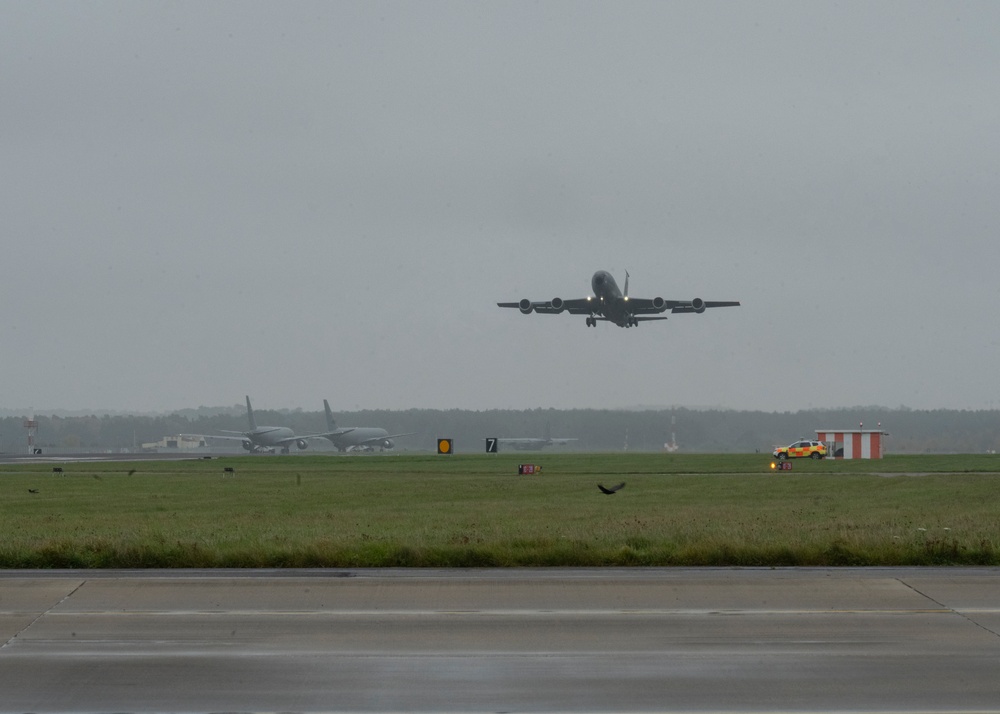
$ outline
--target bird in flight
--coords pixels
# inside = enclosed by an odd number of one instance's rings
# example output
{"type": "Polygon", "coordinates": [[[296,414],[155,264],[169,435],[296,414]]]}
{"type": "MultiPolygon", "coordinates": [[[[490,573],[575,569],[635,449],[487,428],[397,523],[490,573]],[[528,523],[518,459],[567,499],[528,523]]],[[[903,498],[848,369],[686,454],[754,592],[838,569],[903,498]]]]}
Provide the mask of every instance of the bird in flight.
{"type": "Polygon", "coordinates": [[[625,486],[624,482],[619,484],[608,488],[600,484],[597,485],[601,492],[607,495],[612,495],[621,489],[625,486]]]}

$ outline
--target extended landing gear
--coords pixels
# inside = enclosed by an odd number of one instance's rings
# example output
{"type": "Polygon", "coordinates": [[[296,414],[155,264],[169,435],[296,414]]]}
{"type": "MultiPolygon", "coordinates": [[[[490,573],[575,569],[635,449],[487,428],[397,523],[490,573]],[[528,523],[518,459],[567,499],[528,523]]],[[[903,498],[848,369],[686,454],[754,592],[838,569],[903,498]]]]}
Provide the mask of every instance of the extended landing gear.
{"type": "Polygon", "coordinates": [[[587,327],[595,327],[597,321],[595,317],[591,316],[591,317],[586,318],[586,323],[587,327]]]}

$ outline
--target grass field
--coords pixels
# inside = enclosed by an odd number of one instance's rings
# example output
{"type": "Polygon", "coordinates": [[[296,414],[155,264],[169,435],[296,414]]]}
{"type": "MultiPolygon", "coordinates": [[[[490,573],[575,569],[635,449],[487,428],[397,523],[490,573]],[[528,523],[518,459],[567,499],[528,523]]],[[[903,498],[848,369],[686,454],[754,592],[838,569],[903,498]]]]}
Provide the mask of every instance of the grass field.
{"type": "Polygon", "coordinates": [[[502,566],[710,565],[720,566],[1000,564],[1000,456],[893,456],[877,461],[794,460],[793,471],[773,472],[769,455],[537,454],[525,455],[381,456],[260,456],[191,461],[69,463],[56,475],[51,464],[0,465],[0,568],[502,566]],[[542,464],[542,474],[517,476],[518,462],[542,464]],[[595,485],[623,482],[628,485],[612,497],[601,494],[595,485]]]}

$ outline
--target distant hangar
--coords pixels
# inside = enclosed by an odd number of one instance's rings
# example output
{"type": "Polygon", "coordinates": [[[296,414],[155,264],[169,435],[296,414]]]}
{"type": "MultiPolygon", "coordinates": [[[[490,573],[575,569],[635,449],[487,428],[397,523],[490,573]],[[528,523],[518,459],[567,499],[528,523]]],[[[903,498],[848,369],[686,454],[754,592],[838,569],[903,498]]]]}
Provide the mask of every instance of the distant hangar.
{"type": "Polygon", "coordinates": [[[834,429],[816,430],[817,439],[828,444],[829,455],[835,458],[852,459],[883,459],[884,437],[889,435],[880,429],[872,430],[860,429],[834,429]]]}

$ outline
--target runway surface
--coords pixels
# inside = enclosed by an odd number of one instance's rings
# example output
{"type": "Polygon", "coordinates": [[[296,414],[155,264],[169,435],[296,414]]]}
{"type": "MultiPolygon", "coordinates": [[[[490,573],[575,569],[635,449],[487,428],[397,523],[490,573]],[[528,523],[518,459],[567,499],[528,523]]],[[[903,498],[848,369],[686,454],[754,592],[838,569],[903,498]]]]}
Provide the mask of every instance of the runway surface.
{"type": "Polygon", "coordinates": [[[0,711],[94,711],[783,711],[1000,712],[1000,569],[941,569],[629,569],[262,571],[0,571],[0,711]]]}
{"type": "Polygon", "coordinates": [[[207,454],[203,452],[192,453],[176,452],[171,453],[147,452],[113,453],[106,452],[53,454],[47,453],[38,455],[7,453],[0,453],[0,464],[26,464],[49,463],[56,465],[71,463],[102,462],[163,461],[197,460],[222,458],[228,456],[238,456],[243,454],[234,452],[230,453],[219,452],[207,454]]]}

